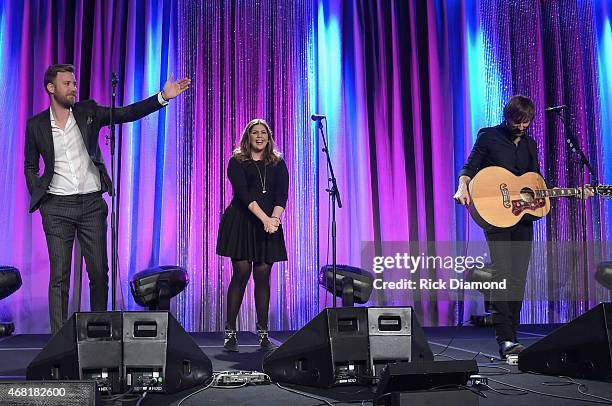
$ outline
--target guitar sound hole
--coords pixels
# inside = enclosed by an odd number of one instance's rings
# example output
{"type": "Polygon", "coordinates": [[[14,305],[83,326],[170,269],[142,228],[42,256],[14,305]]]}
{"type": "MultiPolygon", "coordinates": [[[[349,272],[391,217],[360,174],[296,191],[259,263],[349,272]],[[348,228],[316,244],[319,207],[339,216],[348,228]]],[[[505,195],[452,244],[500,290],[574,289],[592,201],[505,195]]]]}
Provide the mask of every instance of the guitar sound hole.
{"type": "Polygon", "coordinates": [[[529,188],[523,188],[522,190],[521,188],[520,196],[522,200],[528,203],[529,203],[533,202],[535,198],[535,194],[533,190],[529,188]]]}

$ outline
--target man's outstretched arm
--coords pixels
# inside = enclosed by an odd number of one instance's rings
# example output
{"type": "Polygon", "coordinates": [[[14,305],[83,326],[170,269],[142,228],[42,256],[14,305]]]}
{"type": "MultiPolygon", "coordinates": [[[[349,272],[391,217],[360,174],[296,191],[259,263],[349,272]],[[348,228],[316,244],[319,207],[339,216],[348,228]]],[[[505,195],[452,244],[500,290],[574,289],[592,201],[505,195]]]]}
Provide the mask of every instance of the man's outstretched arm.
{"type": "MultiPolygon", "coordinates": [[[[115,123],[122,123],[135,121],[144,117],[158,110],[167,104],[169,100],[173,99],[188,89],[191,82],[189,78],[180,79],[175,81],[172,73],[160,93],[143,100],[124,107],[115,108],[115,123]]],[[[98,106],[96,114],[99,118],[102,126],[110,124],[110,107],[98,106]]]]}

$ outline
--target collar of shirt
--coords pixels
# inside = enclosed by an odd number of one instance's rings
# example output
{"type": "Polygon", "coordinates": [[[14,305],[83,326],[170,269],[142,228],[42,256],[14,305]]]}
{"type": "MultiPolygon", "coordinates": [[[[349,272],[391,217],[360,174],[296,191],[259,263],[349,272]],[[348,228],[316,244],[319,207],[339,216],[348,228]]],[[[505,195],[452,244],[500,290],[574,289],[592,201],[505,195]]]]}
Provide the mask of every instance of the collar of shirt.
{"type": "Polygon", "coordinates": [[[61,130],[65,132],[69,130],[75,122],[74,115],[73,117],[72,106],[69,111],[69,116],[64,129],[63,130],[56,125],[56,122],[51,108],[49,108],[51,125],[52,129],[55,128],[61,130]]]}

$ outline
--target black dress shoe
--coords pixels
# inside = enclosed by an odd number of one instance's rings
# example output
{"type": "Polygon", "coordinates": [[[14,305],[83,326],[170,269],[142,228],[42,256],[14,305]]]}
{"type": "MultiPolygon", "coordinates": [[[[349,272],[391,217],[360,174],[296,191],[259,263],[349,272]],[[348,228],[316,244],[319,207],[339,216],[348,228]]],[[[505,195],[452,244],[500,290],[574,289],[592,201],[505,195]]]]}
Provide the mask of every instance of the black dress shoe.
{"type": "Polygon", "coordinates": [[[524,345],[520,343],[511,341],[502,341],[499,345],[499,352],[501,359],[506,359],[510,355],[517,355],[525,349],[524,345]]]}
{"type": "Polygon", "coordinates": [[[227,351],[234,352],[238,352],[239,348],[237,342],[236,334],[236,330],[234,330],[226,328],[224,334],[224,349],[227,351]]]}

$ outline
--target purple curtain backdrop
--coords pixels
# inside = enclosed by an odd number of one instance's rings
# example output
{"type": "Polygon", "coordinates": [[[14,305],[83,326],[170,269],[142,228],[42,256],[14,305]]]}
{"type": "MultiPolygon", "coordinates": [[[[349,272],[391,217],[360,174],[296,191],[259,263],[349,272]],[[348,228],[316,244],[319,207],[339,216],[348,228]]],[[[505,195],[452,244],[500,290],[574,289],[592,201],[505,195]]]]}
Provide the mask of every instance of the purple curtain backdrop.
{"type": "MultiPolygon", "coordinates": [[[[178,210],[177,239],[179,245],[178,262],[189,270],[192,279],[187,291],[176,300],[175,307],[178,317],[195,330],[220,330],[224,328],[225,294],[231,275],[231,261],[215,254],[218,224],[222,213],[232,198],[231,187],[225,173],[233,149],[237,147],[244,125],[253,118],[263,118],[270,124],[278,148],[283,154],[290,173],[289,201],[283,222],[289,261],[274,265],[272,275],[270,329],[296,329],[308,322],[317,312],[316,276],[318,244],[316,237],[318,233],[316,194],[318,160],[316,135],[311,127],[310,120],[313,66],[308,63],[313,50],[312,7],[310,2],[260,1],[235,2],[231,1],[185,2],[179,6],[180,33],[177,50],[182,72],[193,79],[192,89],[180,103],[184,119],[179,132],[178,151],[178,210]]],[[[254,329],[256,319],[251,280],[239,315],[239,328],[254,329]]]]}
{"type": "MultiPolygon", "coordinates": [[[[172,310],[188,331],[211,331],[223,329],[226,290],[231,274],[230,263],[214,254],[219,217],[232,196],[225,174],[226,163],[245,123],[256,116],[268,120],[290,169],[290,197],[285,223],[289,262],[275,265],[272,278],[271,329],[295,329],[301,327],[332,299],[316,287],[317,267],[329,262],[327,174],[318,136],[308,116],[316,111],[328,115],[329,145],[345,207],[338,211],[338,262],[359,266],[362,242],[483,240],[481,231],[452,200],[458,171],[469,152],[478,128],[499,123],[504,100],[518,92],[534,98],[538,111],[530,133],[539,141],[542,171],[552,184],[570,187],[587,180],[571,160],[559,122],[543,114],[544,105],[568,104],[572,126],[600,176],[599,183],[612,183],[610,135],[612,40],[612,1],[473,0],[395,1],[183,1],[173,0],[101,1],[0,1],[0,71],[8,83],[0,89],[0,152],[5,158],[0,165],[1,210],[0,262],[20,268],[25,286],[0,304],[0,318],[15,320],[19,332],[47,332],[48,257],[39,213],[27,214],[28,196],[23,175],[23,148],[26,118],[49,106],[42,82],[43,72],[50,63],[75,63],[80,99],[93,98],[108,105],[110,71],[120,76],[119,104],[128,104],[159,91],[169,73],[193,78],[192,88],[167,108],[136,123],[124,125],[120,209],[120,309],[137,309],[126,285],[131,276],[142,269],[160,264],[181,264],[189,270],[191,284],[172,302],[172,310]]],[[[611,295],[591,280],[598,255],[589,255],[589,269],[583,269],[581,255],[534,255],[522,322],[566,322],[611,295]],[[530,300],[563,287],[568,297],[530,300]],[[589,300],[570,300],[578,293],[589,300]]],[[[459,302],[427,294],[375,291],[368,305],[415,305],[424,325],[453,325],[483,307],[480,301],[466,302],[461,315],[459,302]]],[[[575,200],[555,203],[552,213],[535,227],[537,241],[576,241],[579,237],[579,211],[575,200]]],[[[610,240],[611,202],[594,199],[589,202],[589,241],[610,240]]],[[[240,329],[252,329],[255,324],[251,285],[240,314],[240,329]]],[[[105,129],[100,138],[106,162],[110,162],[105,129]]],[[[86,276],[82,305],[88,309],[86,276]]]]}
{"type": "MultiPolygon", "coordinates": [[[[339,262],[359,263],[362,242],[419,241],[483,240],[482,232],[467,216],[465,210],[450,199],[456,187],[456,176],[473,144],[478,129],[501,122],[503,105],[512,94],[526,94],[536,102],[537,114],[530,131],[538,142],[542,172],[553,185],[572,187],[591,180],[577,171],[558,120],[544,114],[544,106],[563,104],[570,106],[567,117],[589,157],[600,174],[599,183],[610,183],[606,162],[610,134],[600,129],[600,78],[609,68],[598,69],[609,45],[603,41],[601,32],[609,29],[609,2],[573,1],[411,1],[395,2],[320,2],[317,19],[318,65],[318,109],[330,115],[330,142],[346,206],[339,212],[339,262]]],[[[609,255],[608,216],[611,202],[593,199],[588,202],[588,240],[603,243],[603,250],[589,250],[588,269],[582,266],[582,255],[555,247],[548,255],[541,249],[545,241],[580,241],[580,214],[578,200],[556,201],[550,216],[536,224],[536,241],[541,242],[532,259],[522,322],[540,323],[569,321],[600,301],[609,300],[609,293],[594,281],[595,263],[609,255]]],[[[440,295],[385,291],[375,293],[368,305],[415,305],[425,325],[455,324],[482,310],[482,301],[467,301],[462,309],[460,300],[446,300],[440,295]]],[[[320,195],[321,225],[327,223],[326,196],[320,195]]],[[[327,235],[320,233],[322,263],[326,258],[327,235]]],[[[441,277],[440,273],[425,270],[420,277],[441,277]]]]}
{"type": "MultiPolygon", "coordinates": [[[[4,191],[14,197],[3,207],[2,220],[13,233],[3,235],[0,262],[18,267],[23,275],[24,287],[2,304],[3,318],[14,318],[19,332],[36,332],[48,330],[47,304],[48,258],[39,213],[27,214],[28,195],[23,176],[23,147],[26,118],[48,107],[48,99],[42,84],[44,70],[51,63],[73,63],[76,68],[80,99],[94,98],[101,104],[110,104],[109,73],[115,70],[120,78],[118,105],[128,104],[158,92],[171,71],[177,77],[187,75],[194,79],[190,91],[161,111],[135,123],[123,125],[119,243],[120,291],[118,309],[137,309],[127,287],[131,275],[145,268],[165,264],[179,264],[189,269],[190,285],[173,303],[173,311],[188,330],[205,331],[223,329],[225,294],[231,273],[230,262],[215,255],[217,229],[221,213],[231,199],[231,188],[225,176],[225,168],[245,124],[257,116],[270,122],[279,149],[283,152],[292,176],[285,230],[290,260],[274,267],[271,306],[271,329],[296,329],[317,314],[316,270],[318,225],[316,219],[317,146],[309,119],[310,107],[309,79],[313,74],[313,66],[308,63],[312,47],[311,3],[293,4],[282,2],[194,2],[142,1],[41,1],[1,3],[3,73],[11,73],[20,84],[2,103],[2,121],[11,137],[3,137],[2,149],[10,158],[3,167],[4,191]]],[[[255,312],[250,284],[240,318],[241,328],[253,328],[255,312]]],[[[99,139],[108,166],[110,150],[103,140],[109,131],[103,130],[99,139]]],[[[83,309],[88,309],[87,280],[84,276],[83,309]]]]}

